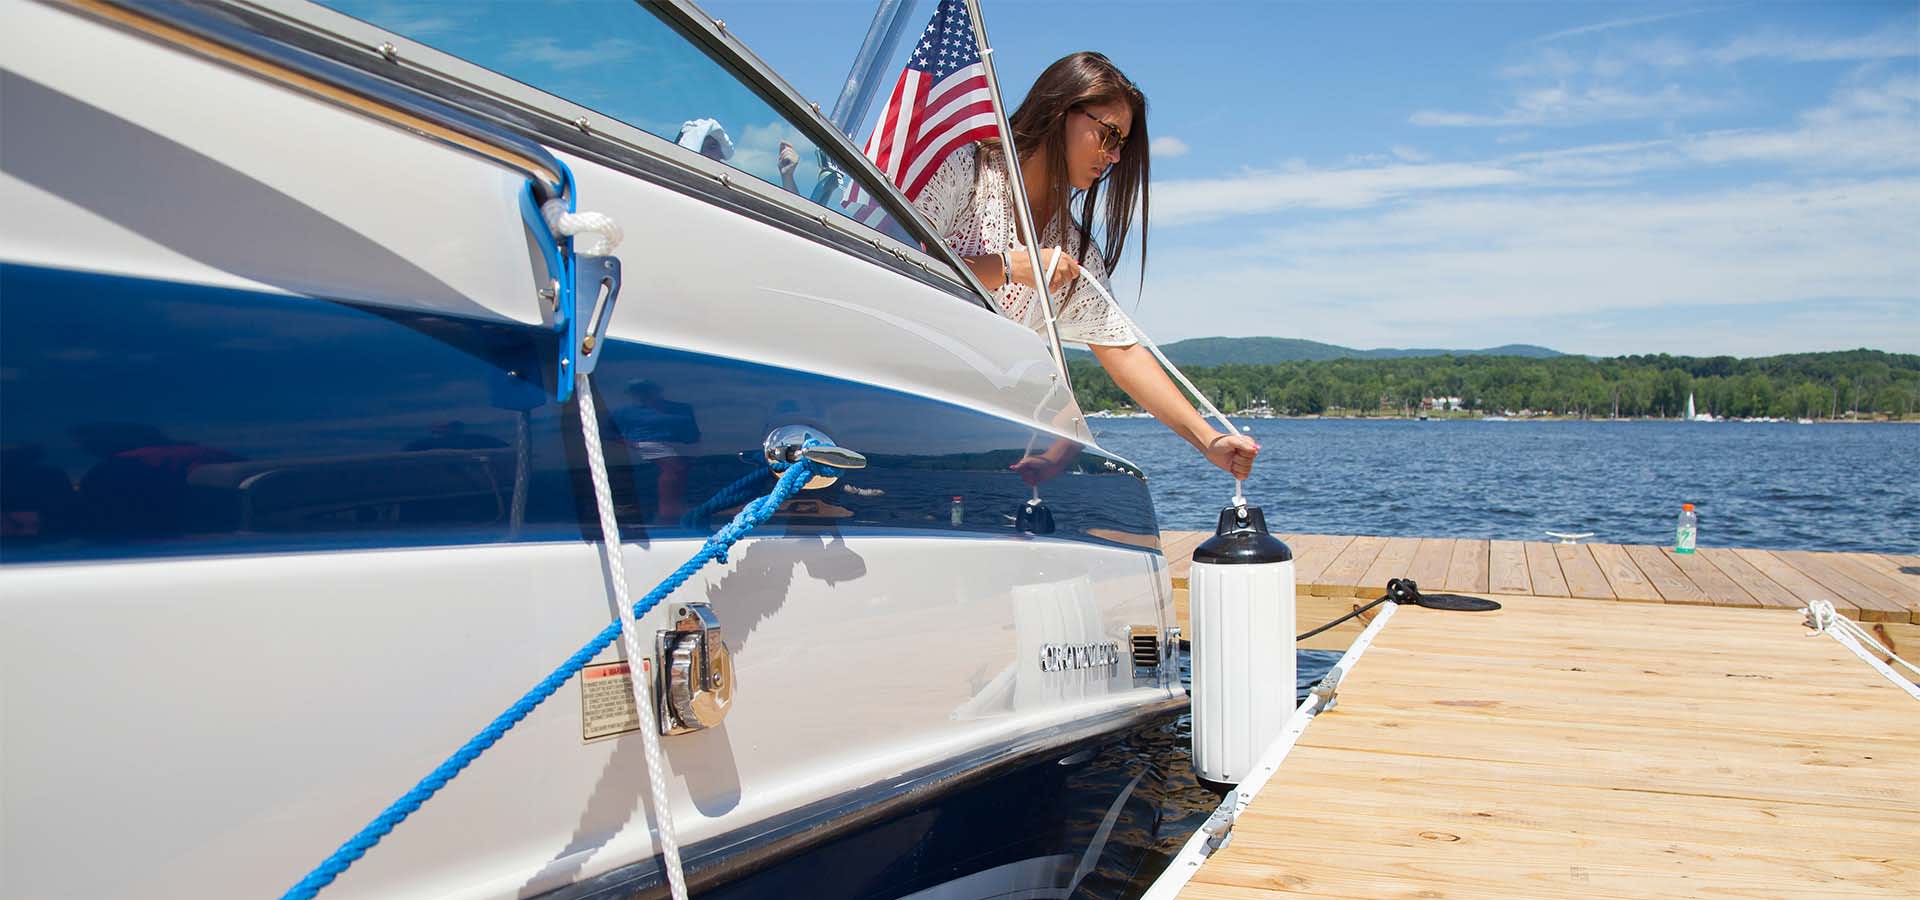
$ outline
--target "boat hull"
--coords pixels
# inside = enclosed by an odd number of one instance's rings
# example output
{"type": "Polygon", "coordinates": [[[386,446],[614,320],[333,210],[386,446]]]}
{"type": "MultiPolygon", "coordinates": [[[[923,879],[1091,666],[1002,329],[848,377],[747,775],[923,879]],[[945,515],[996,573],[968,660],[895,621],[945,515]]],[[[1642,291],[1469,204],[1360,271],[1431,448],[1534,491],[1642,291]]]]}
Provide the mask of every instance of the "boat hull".
{"type": "MultiPolygon", "coordinates": [[[[614,618],[598,523],[575,407],[554,401],[558,365],[541,252],[517,205],[524,181],[456,151],[67,9],[7,3],[0,173],[0,337],[5,535],[0,535],[0,860],[9,892],[35,897],[269,895],[282,891],[614,618]]],[[[701,878],[726,881],[900,812],[889,798],[949,793],[1017,746],[1032,758],[1122,732],[1184,701],[1166,665],[1131,666],[1133,634],[1164,653],[1171,595],[1142,473],[1093,445],[1039,338],[928,276],[770,214],[603,154],[553,146],[574,173],[582,203],[626,226],[625,288],[594,382],[629,583],[642,591],[678,567],[740,504],[768,487],[760,444],[772,428],[804,424],[867,456],[871,466],[799,497],[674,596],[712,604],[739,684],[730,716],[717,728],[663,738],[674,822],[701,878]],[[1021,532],[1015,515],[1035,489],[1014,465],[1045,452],[1050,465],[1023,468],[1053,511],[1048,533],[1021,532]],[[1119,651],[1088,666],[1051,670],[1042,661],[1096,646],[1119,651]]],[[[573,680],[355,866],[327,896],[519,897],[645,868],[657,856],[639,735],[596,718],[584,679],[573,680]]],[[[646,633],[666,627],[671,602],[641,620],[646,633]]],[[[935,878],[932,856],[901,890],[935,878]]]]}

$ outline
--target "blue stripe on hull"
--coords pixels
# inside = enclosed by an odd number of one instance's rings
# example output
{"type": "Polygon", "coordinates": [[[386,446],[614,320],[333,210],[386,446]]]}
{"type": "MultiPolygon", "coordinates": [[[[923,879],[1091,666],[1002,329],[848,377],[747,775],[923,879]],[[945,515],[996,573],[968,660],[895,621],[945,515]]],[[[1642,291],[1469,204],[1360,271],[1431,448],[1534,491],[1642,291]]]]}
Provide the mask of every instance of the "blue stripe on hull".
{"type": "MultiPolygon", "coordinates": [[[[573,407],[551,403],[552,339],[544,329],[277,295],[5,264],[0,275],[0,561],[19,562],[589,539],[598,532],[573,407]]],[[[791,505],[772,525],[860,533],[1016,534],[1011,518],[1031,492],[1009,466],[1051,438],[991,415],[872,385],[622,341],[609,347],[596,375],[602,420],[617,508],[630,539],[699,537],[713,527],[684,517],[731,483],[758,470],[761,440],[778,424],[810,424],[868,455],[872,466],[791,505]]],[[[1137,546],[1157,533],[1146,485],[1127,465],[1088,448],[1042,488],[1061,539],[1137,546]]]]}

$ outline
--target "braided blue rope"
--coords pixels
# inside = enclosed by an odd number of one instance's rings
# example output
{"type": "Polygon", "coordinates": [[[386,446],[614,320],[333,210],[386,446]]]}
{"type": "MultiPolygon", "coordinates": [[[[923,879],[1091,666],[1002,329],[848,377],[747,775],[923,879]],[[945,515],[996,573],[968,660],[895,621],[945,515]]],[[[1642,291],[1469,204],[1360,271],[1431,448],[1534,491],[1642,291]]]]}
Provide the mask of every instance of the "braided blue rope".
{"type": "MultiPolygon", "coordinates": [[[[616,619],[379,815],[285,893],[281,900],[310,900],[333,881],[538,706],[573,677],[575,673],[619,637],[622,624],[616,619]]],[[[633,606],[634,617],[638,620],[712,559],[726,564],[728,548],[773,515],[781,505],[820,472],[812,462],[804,461],[789,466],[769,493],[747,504],[733,519],[705,542],[702,548],[633,606]]]]}
{"type": "Polygon", "coordinates": [[[681,517],[680,526],[692,529],[703,528],[714,512],[738,504],[754,495],[753,491],[760,482],[770,477],[772,473],[768,468],[755,467],[751,472],[723,488],[712,497],[681,517]]]}

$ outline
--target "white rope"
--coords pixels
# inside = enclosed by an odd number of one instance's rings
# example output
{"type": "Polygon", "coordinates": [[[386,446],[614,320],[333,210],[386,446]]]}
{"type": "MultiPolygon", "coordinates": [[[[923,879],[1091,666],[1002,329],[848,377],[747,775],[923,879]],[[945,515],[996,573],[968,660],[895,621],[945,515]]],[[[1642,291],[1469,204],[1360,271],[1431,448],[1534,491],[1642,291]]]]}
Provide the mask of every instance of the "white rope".
{"type": "Polygon", "coordinates": [[[1873,635],[1863,627],[1837,612],[1831,602],[1814,599],[1802,610],[1810,635],[1826,633],[1876,669],[1888,680],[1916,699],[1920,701],[1920,685],[1901,676],[1873,653],[1883,656],[1920,675],[1920,669],[1883,647],[1873,635]],[[1867,650],[1869,646],[1873,648],[1872,654],[1867,650]]]}
{"type": "Polygon", "coordinates": [[[659,838],[672,897],[676,900],[688,899],[681,857],[673,826],[663,756],[649,681],[640,668],[648,657],[640,639],[638,624],[633,616],[624,569],[623,549],[606,471],[589,376],[577,374],[575,392],[611,581],[622,626],[621,635],[629,666],[635,705],[640,721],[640,736],[643,743],[659,838]]]}
{"type": "Polygon", "coordinates": [[[1294,711],[1283,730],[1263,752],[1246,777],[1228,794],[1210,817],[1189,839],[1163,872],[1144,892],[1141,900],[1174,900],[1194,877],[1205,860],[1229,841],[1235,822],[1274,776],[1313,720],[1332,706],[1329,701],[1340,680],[1346,678],[1397,610],[1398,603],[1387,602],[1369,625],[1330,669],[1323,681],[1294,711]],[[1324,689],[1328,678],[1337,680],[1330,690],[1324,689]]]}
{"type": "MultiPolygon", "coordinates": [[[[630,604],[630,593],[624,572],[623,545],[612,499],[597,422],[597,411],[588,374],[575,374],[575,393],[615,605],[622,624],[621,639],[629,667],[633,698],[640,723],[639,730],[647,766],[658,836],[673,900],[687,900],[688,895],[679,847],[673,824],[662,749],[648,673],[643,669],[649,658],[630,604]]],[[[611,254],[624,237],[623,229],[609,216],[595,212],[567,212],[564,200],[554,199],[542,204],[543,217],[555,235],[578,237],[586,234],[593,240],[575,248],[577,255],[605,256],[611,254]]]]}
{"type": "MultiPolygon", "coordinates": [[[[1233,423],[1167,357],[1156,344],[1130,317],[1107,290],[1094,278],[1089,277],[1085,279],[1121,318],[1139,343],[1146,347],[1162,366],[1195,400],[1204,414],[1212,417],[1221,424],[1229,435],[1238,435],[1244,432],[1233,423]]],[[[1244,480],[1235,478],[1236,484],[1233,503],[1237,506],[1245,506],[1244,480]]],[[[1049,284],[1051,283],[1052,267],[1050,264],[1047,274],[1049,284]]]]}
{"type": "Polygon", "coordinates": [[[624,238],[623,229],[609,216],[596,212],[569,212],[566,208],[566,203],[562,198],[545,201],[540,209],[549,227],[558,236],[569,236],[589,235],[594,239],[591,243],[574,248],[578,255],[600,256],[610,255],[624,238]]]}

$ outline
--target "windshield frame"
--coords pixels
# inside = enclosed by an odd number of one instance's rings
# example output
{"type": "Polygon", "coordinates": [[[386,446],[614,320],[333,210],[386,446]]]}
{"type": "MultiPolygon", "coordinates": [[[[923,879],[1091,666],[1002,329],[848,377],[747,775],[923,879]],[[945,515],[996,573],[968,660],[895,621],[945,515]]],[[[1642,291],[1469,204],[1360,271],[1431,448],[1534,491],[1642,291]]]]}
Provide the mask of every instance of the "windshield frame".
{"type": "Polygon", "coordinates": [[[998,316],[989,291],[941,239],[931,224],[828,118],[749,51],[723,25],[687,0],[635,0],[635,14],[654,16],[767,103],[820,148],[831,148],[835,167],[850,173],[920,245],[905,243],[800,195],[796,196],[634,126],[481,65],[344,13],[306,0],[211,0],[210,5],[264,36],[418,90],[516,133],[792,230],[944,290],[998,316]]]}

